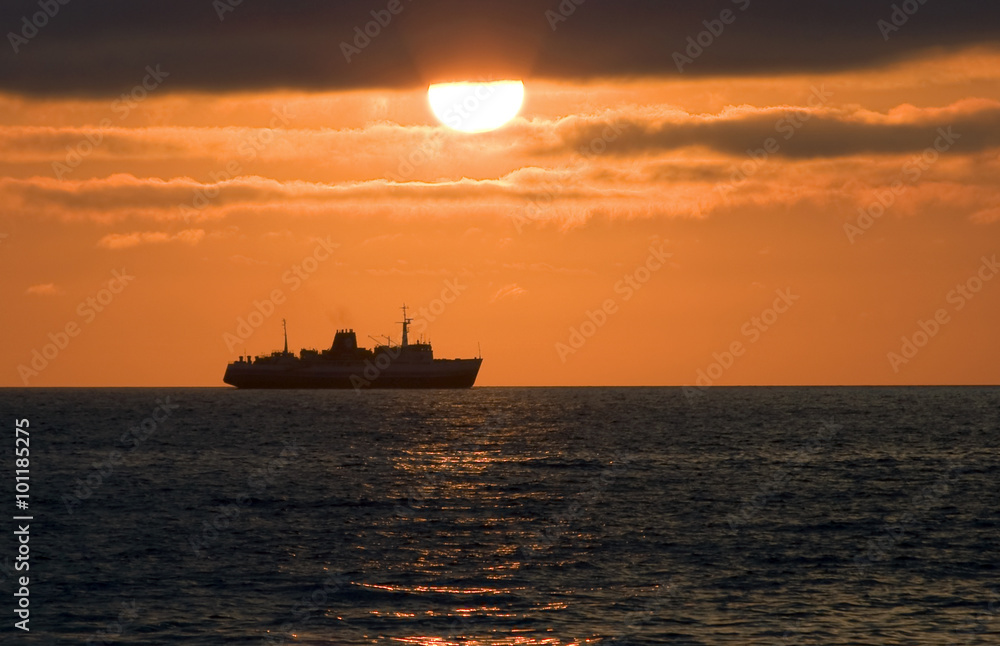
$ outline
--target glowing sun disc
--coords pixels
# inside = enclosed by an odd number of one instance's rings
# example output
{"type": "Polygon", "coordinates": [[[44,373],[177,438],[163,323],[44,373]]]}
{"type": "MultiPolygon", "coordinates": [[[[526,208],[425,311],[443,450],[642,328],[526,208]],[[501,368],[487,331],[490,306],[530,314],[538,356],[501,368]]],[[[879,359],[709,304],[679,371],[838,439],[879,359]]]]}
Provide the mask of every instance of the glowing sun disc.
{"type": "Polygon", "coordinates": [[[485,132],[499,128],[515,117],[520,109],[524,98],[524,84],[520,81],[498,81],[496,82],[468,82],[435,84],[430,86],[428,92],[428,99],[435,116],[445,125],[456,130],[469,133],[485,132]]]}

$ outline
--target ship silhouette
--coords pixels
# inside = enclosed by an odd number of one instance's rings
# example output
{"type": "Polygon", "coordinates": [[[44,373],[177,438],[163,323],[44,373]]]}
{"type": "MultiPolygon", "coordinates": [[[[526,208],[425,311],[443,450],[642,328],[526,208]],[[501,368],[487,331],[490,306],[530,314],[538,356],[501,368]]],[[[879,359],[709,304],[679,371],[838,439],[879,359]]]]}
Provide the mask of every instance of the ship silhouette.
{"type": "Polygon", "coordinates": [[[430,342],[408,343],[408,328],[413,319],[407,317],[404,304],[401,345],[393,345],[390,339],[370,350],[359,346],[353,329],[337,330],[331,348],[321,350],[302,349],[298,356],[288,351],[287,330],[284,320],[284,350],[261,356],[240,356],[239,360],[228,364],[223,381],[238,388],[313,388],[356,388],[472,388],[482,362],[482,357],[467,359],[434,359],[430,342]]]}

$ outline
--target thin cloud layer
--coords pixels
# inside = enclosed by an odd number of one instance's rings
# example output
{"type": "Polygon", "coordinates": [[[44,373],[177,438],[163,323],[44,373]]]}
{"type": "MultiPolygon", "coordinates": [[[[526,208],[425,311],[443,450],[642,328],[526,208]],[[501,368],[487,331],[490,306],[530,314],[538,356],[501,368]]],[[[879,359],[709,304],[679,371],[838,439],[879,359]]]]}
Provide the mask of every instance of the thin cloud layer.
{"type": "Polygon", "coordinates": [[[526,169],[495,180],[478,180],[466,179],[433,183],[415,182],[398,183],[382,180],[333,185],[297,181],[284,182],[258,177],[247,177],[215,183],[201,183],[188,178],[161,179],[119,175],[101,179],[71,181],[48,178],[0,179],[0,195],[18,203],[23,211],[82,212],[100,213],[163,210],[173,212],[177,219],[190,218],[200,212],[239,205],[303,203],[336,204],[364,203],[372,200],[461,202],[465,200],[489,201],[499,199],[521,202],[551,198],[551,187],[559,186],[559,195],[565,199],[584,200],[631,195],[625,191],[589,186],[579,176],[536,169],[526,169]]]}
{"type": "Polygon", "coordinates": [[[62,291],[53,283],[43,283],[29,286],[25,291],[25,294],[37,296],[54,296],[62,294],[62,291]]]}
{"type": "Polygon", "coordinates": [[[201,229],[187,229],[174,233],[155,231],[133,232],[121,234],[109,234],[101,238],[98,242],[98,246],[108,249],[124,249],[147,244],[161,244],[171,242],[180,242],[192,245],[198,244],[205,236],[205,231],[201,229]]]}
{"type": "MultiPolygon", "coordinates": [[[[73,179],[76,165],[101,160],[124,162],[167,160],[213,160],[220,167],[233,158],[276,163],[299,163],[313,167],[331,165],[331,160],[354,159],[341,172],[354,171],[353,180],[371,179],[373,173],[397,181],[417,179],[420,174],[458,179],[471,171],[467,159],[495,159],[499,163],[530,165],[551,164],[554,157],[649,155],[696,147],[735,157],[765,151],[768,157],[803,159],[860,155],[918,153],[935,144],[952,152],[973,153],[1000,146],[1000,102],[988,99],[966,99],[947,106],[920,108],[905,104],[883,113],[855,106],[811,105],[741,106],[710,114],[694,114],[669,106],[628,106],[589,115],[577,115],[554,119],[523,119],[500,131],[472,139],[442,127],[374,123],[360,129],[300,129],[185,127],[117,128],[85,127],[0,126],[0,147],[9,161],[52,161],[52,177],[73,179]]],[[[683,172],[698,172],[693,166],[683,172]]]]}

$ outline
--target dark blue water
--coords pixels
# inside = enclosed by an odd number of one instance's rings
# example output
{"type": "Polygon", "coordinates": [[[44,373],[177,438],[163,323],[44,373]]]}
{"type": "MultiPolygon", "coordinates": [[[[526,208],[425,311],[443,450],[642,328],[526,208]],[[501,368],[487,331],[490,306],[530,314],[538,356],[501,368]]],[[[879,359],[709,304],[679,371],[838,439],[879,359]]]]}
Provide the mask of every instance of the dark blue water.
{"type": "MultiPolygon", "coordinates": [[[[4,441],[5,528],[13,522],[13,419],[28,418],[31,424],[30,635],[12,629],[15,585],[4,567],[4,641],[47,644],[593,644],[1000,644],[1000,388],[719,388],[688,396],[680,389],[479,389],[468,391],[260,392],[219,389],[77,389],[0,391],[0,407],[9,439],[4,441]]],[[[0,560],[16,555],[12,531],[5,531],[0,560]]]]}

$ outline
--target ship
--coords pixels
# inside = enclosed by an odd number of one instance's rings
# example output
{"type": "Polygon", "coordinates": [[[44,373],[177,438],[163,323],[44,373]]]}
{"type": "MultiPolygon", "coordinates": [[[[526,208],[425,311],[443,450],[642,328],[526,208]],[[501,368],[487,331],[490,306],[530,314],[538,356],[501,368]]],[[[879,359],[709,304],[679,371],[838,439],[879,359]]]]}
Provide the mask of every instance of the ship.
{"type": "Polygon", "coordinates": [[[223,382],[241,389],[297,389],[440,388],[471,388],[475,383],[483,357],[468,359],[435,359],[430,342],[408,343],[408,333],[412,318],[407,317],[404,303],[401,344],[394,345],[391,338],[371,349],[359,347],[354,329],[337,330],[331,346],[322,350],[302,349],[298,356],[288,350],[287,325],[283,319],[284,349],[260,356],[243,355],[227,365],[223,382]]]}

